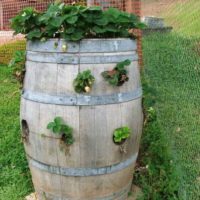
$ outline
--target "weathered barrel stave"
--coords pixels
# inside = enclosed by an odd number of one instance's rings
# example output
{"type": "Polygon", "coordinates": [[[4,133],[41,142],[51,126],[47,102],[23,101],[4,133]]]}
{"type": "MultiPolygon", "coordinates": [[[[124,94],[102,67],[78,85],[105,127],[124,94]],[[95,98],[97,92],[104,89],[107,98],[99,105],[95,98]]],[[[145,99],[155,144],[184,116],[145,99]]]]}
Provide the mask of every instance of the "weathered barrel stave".
{"type": "MultiPolygon", "coordinates": [[[[133,61],[130,66],[127,66],[126,69],[128,70],[129,82],[120,87],[114,87],[110,85],[105,81],[101,75],[102,72],[111,70],[115,67],[117,63],[101,64],[85,64],[77,65],[61,64],[43,63],[28,61],[27,60],[26,65],[27,70],[24,85],[24,91],[29,91],[39,93],[43,93],[51,95],[66,95],[68,96],[73,95],[77,95],[74,90],[73,85],[73,80],[75,79],[79,72],[89,69],[92,73],[95,78],[95,82],[91,91],[90,95],[103,95],[117,93],[125,93],[131,91],[137,90],[140,86],[139,73],[138,69],[138,65],[136,61],[133,61]]],[[[119,61],[124,61],[123,59],[119,61]]]]}
{"type": "Polygon", "coordinates": [[[134,164],[120,171],[113,173],[102,175],[97,176],[77,177],[62,176],[54,174],[39,170],[36,168],[30,165],[31,172],[32,174],[33,180],[36,190],[39,195],[40,199],[44,199],[45,196],[49,200],[56,200],[60,199],[65,200],[107,200],[123,200],[127,198],[127,194],[130,190],[131,185],[132,181],[132,175],[134,171],[134,164]]]}
{"type": "Polygon", "coordinates": [[[135,41],[130,39],[116,38],[118,39],[93,39],[83,40],[79,43],[69,42],[51,39],[43,43],[34,41],[27,44],[27,50],[26,73],[23,91],[21,101],[21,120],[28,126],[29,132],[24,143],[35,189],[38,194],[38,200],[44,200],[126,200],[131,185],[133,172],[138,153],[143,121],[141,102],[142,93],[140,83],[140,76],[138,66],[138,58],[136,50],[137,46],[135,41]],[[104,71],[111,70],[120,62],[130,58],[131,64],[125,68],[128,70],[129,81],[120,87],[114,87],[104,80],[101,74],[104,71]],[[47,130],[47,124],[53,120],[57,116],[62,117],[65,123],[71,126],[74,130],[73,135],[75,139],[74,144],[68,146],[62,142],[61,137],[47,130]],[[78,73],[90,69],[96,80],[90,93],[86,94],[76,94],[73,87],[73,80],[77,77],[78,73]],[[123,126],[127,126],[131,128],[132,132],[130,138],[128,138],[124,145],[116,145],[113,141],[113,130],[123,126]],[[65,52],[63,49],[63,44],[67,47],[65,52]]]}
{"type": "Polygon", "coordinates": [[[112,165],[127,159],[133,154],[137,154],[140,135],[140,129],[142,121],[141,108],[139,105],[141,104],[141,98],[133,101],[118,104],[118,106],[115,104],[87,107],[89,106],[68,106],[45,104],[34,102],[24,99],[22,99],[22,108],[21,119],[26,119],[30,131],[29,138],[29,143],[25,143],[25,148],[28,155],[34,159],[54,166],[58,164],[64,167],[99,167],[112,165]],[[73,127],[74,133],[75,143],[68,148],[63,145],[60,137],[54,134],[46,128],[47,124],[57,116],[61,116],[66,123],[73,127]],[[129,126],[132,130],[131,138],[127,140],[126,149],[127,153],[120,153],[119,146],[113,143],[113,133],[115,129],[122,126],[129,126]],[[39,105],[40,109],[36,109],[30,113],[23,111],[30,107],[35,108],[39,105]]]}

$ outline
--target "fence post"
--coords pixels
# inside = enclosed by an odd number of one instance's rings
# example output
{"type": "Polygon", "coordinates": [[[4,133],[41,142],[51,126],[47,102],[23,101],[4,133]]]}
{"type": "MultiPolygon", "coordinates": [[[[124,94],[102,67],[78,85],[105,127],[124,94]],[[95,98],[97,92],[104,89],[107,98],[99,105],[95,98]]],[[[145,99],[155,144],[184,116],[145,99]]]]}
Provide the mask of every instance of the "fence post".
{"type": "MultiPolygon", "coordinates": [[[[141,15],[141,0],[124,0],[125,4],[125,11],[127,11],[127,12],[136,14],[140,19],[141,15]]],[[[139,59],[139,63],[141,67],[143,65],[142,50],[142,31],[140,30],[134,30],[134,33],[137,37],[137,48],[139,59]]]]}

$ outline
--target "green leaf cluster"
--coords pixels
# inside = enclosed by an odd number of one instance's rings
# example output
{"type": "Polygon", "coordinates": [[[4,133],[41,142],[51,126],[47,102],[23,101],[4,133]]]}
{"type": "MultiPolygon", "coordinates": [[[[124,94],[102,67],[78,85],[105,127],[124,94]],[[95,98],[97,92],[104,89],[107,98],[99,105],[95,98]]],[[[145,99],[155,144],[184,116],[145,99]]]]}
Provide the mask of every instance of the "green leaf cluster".
{"type": "Polygon", "coordinates": [[[129,127],[125,126],[126,127],[122,127],[115,130],[113,136],[114,134],[114,141],[115,143],[119,143],[126,139],[130,137],[131,131],[131,129],[129,127]]]}
{"type": "Polygon", "coordinates": [[[88,7],[81,5],[66,5],[63,3],[54,3],[49,5],[48,9],[44,12],[39,12],[32,8],[26,8],[19,13],[18,15],[11,19],[11,26],[15,31],[15,35],[20,33],[25,35],[27,39],[31,40],[35,40],[39,39],[43,41],[49,38],[63,38],[67,40],[74,41],[78,41],[84,38],[106,38],[127,37],[131,37],[129,30],[132,29],[139,29],[145,26],[139,21],[138,17],[133,14],[126,13],[115,8],[110,8],[104,11],[99,6],[88,7]]]}
{"type": "Polygon", "coordinates": [[[110,85],[115,86],[121,86],[126,82],[129,80],[128,73],[128,72],[125,68],[125,66],[127,66],[131,64],[131,61],[130,60],[127,60],[123,61],[117,64],[115,68],[114,69],[110,71],[106,71],[102,72],[102,75],[106,81],[108,81],[110,85]]]}
{"type": "Polygon", "coordinates": [[[51,122],[47,125],[47,129],[49,129],[54,133],[62,136],[62,141],[63,139],[65,143],[69,145],[73,144],[74,142],[73,133],[73,129],[69,126],[65,124],[64,123],[61,117],[56,117],[53,122],[51,122]]]}
{"type": "Polygon", "coordinates": [[[10,62],[8,66],[14,68],[13,74],[16,79],[22,84],[23,84],[23,82],[25,75],[26,70],[25,69],[25,55],[26,55],[25,51],[15,51],[14,55],[10,62]]]}
{"type": "Polygon", "coordinates": [[[75,91],[78,93],[84,93],[89,92],[89,91],[91,88],[95,80],[94,76],[92,75],[90,70],[86,70],[84,71],[79,73],[73,83],[75,91]],[[87,89],[88,87],[88,91],[87,89]]]}

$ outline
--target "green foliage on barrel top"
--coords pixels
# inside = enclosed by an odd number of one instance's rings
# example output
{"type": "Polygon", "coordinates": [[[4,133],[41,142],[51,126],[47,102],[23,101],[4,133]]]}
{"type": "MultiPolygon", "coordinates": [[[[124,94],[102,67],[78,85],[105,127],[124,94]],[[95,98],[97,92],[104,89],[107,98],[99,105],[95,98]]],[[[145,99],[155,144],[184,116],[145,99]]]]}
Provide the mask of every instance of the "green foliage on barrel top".
{"type": "Polygon", "coordinates": [[[94,85],[95,78],[91,73],[91,71],[90,70],[86,70],[84,71],[79,73],[76,78],[73,82],[73,84],[74,88],[77,93],[89,93],[91,90],[93,83],[94,85]]]}
{"type": "Polygon", "coordinates": [[[65,124],[64,123],[61,117],[56,117],[53,122],[51,122],[47,125],[47,129],[49,129],[55,134],[61,135],[61,139],[67,144],[70,145],[74,143],[73,133],[73,129],[69,126],[65,124]]]}
{"type": "Polygon", "coordinates": [[[20,33],[25,35],[27,39],[32,40],[40,40],[44,41],[49,38],[63,38],[67,40],[74,41],[78,41],[84,38],[107,38],[126,37],[130,37],[134,36],[128,30],[138,28],[139,29],[144,27],[145,25],[141,23],[138,17],[133,14],[127,13],[119,10],[115,8],[110,8],[104,11],[100,7],[96,6],[88,7],[80,5],[66,5],[63,3],[52,3],[45,12],[39,12],[33,8],[29,7],[24,9],[15,17],[11,19],[11,26],[14,30],[16,35],[20,33]]]}
{"type": "Polygon", "coordinates": [[[131,61],[127,59],[127,60],[121,62],[117,64],[115,68],[109,71],[106,71],[102,72],[102,75],[105,80],[108,81],[109,84],[113,86],[121,86],[126,82],[129,80],[128,73],[128,72],[125,68],[125,66],[127,66],[131,64],[131,61]]]}

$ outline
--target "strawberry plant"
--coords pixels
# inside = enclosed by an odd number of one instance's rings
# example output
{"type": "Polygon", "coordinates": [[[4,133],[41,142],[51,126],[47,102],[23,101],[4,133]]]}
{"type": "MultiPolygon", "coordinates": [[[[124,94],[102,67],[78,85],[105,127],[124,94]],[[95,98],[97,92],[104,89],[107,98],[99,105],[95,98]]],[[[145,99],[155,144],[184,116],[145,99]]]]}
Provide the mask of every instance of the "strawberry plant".
{"type": "Polygon", "coordinates": [[[90,70],[85,70],[87,71],[80,72],[77,76],[73,83],[75,91],[78,93],[89,93],[91,90],[93,84],[95,80],[94,76],[92,75],[90,70]]]}
{"type": "Polygon", "coordinates": [[[102,75],[106,81],[108,81],[110,85],[115,86],[121,86],[126,82],[129,80],[128,73],[126,69],[125,70],[125,66],[127,66],[131,64],[131,61],[129,60],[125,60],[125,61],[118,63],[115,68],[110,71],[106,71],[102,72],[102,75]]]}
{"type": "Polygon", "coordinates": [[[63,38],[67,40],[74,41],[78,41],[84,38],[106,38],[127,37],[131,37],[134,35],[128,30],[133,29],[140,29],[146,26],[138,20],[140,19],[136,15],[121,11],[115,8],[111,8],[104,10],[97,6],[87,7],[83,5],[67,5],[63,3],[52,3],[45,12],[40,12],[32,8],[26,8],[21,11],[18,15],[11,19],[11,26],[15,33],[16,34],[24,34],[27,39],[32,40],[39,40],[44,41],[50,38],[63,38]]]}
{"type": "Polygon", "coordinates": [[[119,128],[114,131],[113,138],[115,143],[120,144],[126,140],[126,139],[130,137],[131,131],[132,130],[128,127],[127,126],[119,128]]]}
{"type": "Polygon", "coordinates": [[[61,117],[56,117],[53,122],[51,122],[47,125],[47,129],[49,129],[55,134],[61,135],[61,136],[62,142],[63,140],[66,144],[70,145],[74,143],[73,133],[73,129],[67,125],[65,124],[64,123],[61,117]]]}

